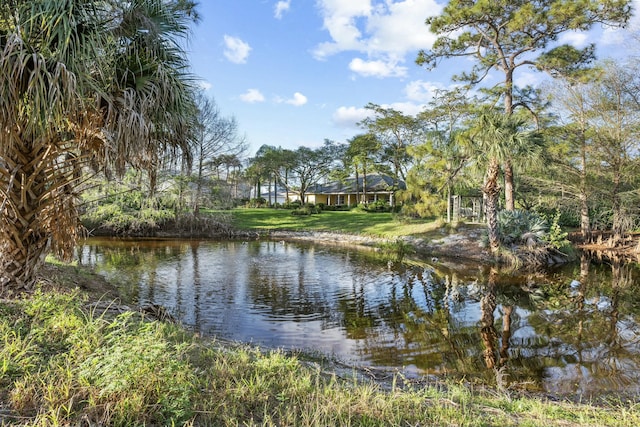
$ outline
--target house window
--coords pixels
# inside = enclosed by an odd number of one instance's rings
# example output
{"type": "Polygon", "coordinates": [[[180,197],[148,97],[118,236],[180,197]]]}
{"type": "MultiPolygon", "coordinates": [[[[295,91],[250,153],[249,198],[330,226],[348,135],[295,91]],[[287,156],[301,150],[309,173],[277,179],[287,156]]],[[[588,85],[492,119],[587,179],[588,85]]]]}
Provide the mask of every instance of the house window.
{"type": "Polygon", "coordinates": [[[345,203],[345,196],[343,195],[337,195],[336,198],[336,204],[339,205],[344,205],[345,203]]]}

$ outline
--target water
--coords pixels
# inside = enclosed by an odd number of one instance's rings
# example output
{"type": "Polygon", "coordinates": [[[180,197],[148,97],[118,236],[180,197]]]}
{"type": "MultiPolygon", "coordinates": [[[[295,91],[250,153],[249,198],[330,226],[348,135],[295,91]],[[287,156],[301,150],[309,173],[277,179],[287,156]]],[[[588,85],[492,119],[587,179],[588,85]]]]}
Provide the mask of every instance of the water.
{"type": "Polygon", "coordinates": [[[409,375],[435,375],[559,395],[601,396],[607,394],[637,395],[640,391],[640,301],[636,296],[640,286],[638,267],[618,262],[592,264],[585,256],[582,263],[543,273],[515,276],[493,268],[478,266],[454,266],[423,261],[393,262],[375,253],[294,243],[262,241],[243,242],[229,241],[125,240],[91,239],[79,250],[80,263],[91,265],[119,286],[125,298],[140,305],[160,304],[185,324],[204,334],[274,348],[298,349],[321,353],[352,365],[402,369],[409,375]]]}

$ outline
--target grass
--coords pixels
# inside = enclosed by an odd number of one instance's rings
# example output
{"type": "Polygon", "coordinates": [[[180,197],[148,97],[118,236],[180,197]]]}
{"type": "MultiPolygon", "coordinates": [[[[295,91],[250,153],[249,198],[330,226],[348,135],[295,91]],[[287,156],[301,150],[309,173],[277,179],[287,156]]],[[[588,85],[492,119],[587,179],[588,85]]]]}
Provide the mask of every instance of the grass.
{"type": "Polygon", "coordinates": [[[399,221],[392,213],[371,213],[356,209],[349,211],[324,211],[319,214],[304,216],[293,216],[290,211],[282,209],[252,208],[241,208],[232,211],[233,224],[235,228],[245,230],[270,231],[278,230],[291,231],[315,231],[338,232],[350,234],[358,234],[376,237],[393,238],[410,235],[424,235],[442,227],[443,223],[438,220],[428,220],[420,219],[399,221]]]}
{"type": "Polygon", "coordinates": [[[136,312],[128,312],[112,318],[87,309],[87,295],[71,288],[70,284],[84,280],[85,275],[72,278],[73,269],[58,276],[60,283],[47,283],[48,291],[39,291],[26,299],[0,301],[0,424],[29,426],[98,425],[325,426],[563,426],[640,426],[640,412],[634,403],[613,402],[605,406],[558,402],[470,388],[458,383],[403,384],[401,376],[386,387],[368,381],[339,377],[320,365],[277,351],[265,352],[246,346],[229,346],[202,339],[176,325],[151,320],[136,312]]]}

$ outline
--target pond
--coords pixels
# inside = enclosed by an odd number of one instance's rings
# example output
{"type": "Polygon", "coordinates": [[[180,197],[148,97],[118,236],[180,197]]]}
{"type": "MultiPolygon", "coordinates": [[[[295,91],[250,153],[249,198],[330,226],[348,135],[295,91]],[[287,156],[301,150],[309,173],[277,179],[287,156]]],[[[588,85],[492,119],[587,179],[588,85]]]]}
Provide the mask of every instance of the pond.
{"type": "Polygon", "coordinates": [[[141,305],[154,304],[164,306],[173,316],[202,334],[273,348],[283,348],[318,353],[353,366],[400,369],[408,376],[433,375],[550,394],[591,397],[611,394],[636,396],[640,391],[640,272],[636,265],[618,262],[592,263],[584,254],[581,263],[541,273],[518,275],[488,267],[440,263],[437,259],[393,261],[375,252],[298,243],[266,241],[200,241],[91,239],[79,251],[79,263],[95,266],[98,272],[117,284],[124,298],[141,305]]]}

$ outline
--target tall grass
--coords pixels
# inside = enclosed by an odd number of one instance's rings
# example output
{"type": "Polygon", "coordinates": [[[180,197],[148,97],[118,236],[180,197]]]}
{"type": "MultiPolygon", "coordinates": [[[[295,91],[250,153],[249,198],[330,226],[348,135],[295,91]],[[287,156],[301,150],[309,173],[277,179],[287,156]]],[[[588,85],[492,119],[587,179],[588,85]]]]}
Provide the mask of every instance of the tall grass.
{"type": "Polygon", "coordinates": [[[38,292],[29,299],[0,302],[0,424],[38,426],[79,425],[114,425],[307,426],[537,426],[640,426],[640,413],[635,405],[623,402],[602,408],[585,404],[556,403],[492,392],[474,391],[462,384],[429,382],[412,384],[399,376],[386,386],[350,377],[342,378],[318,364],[277,351],[264,352],[250,347],[224,345],[201,339],[176,325],[154,321],[138,313],[128,312],[111,318],[84,308],[86,299],[77,292],[38,292]]]}

